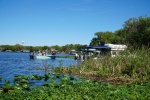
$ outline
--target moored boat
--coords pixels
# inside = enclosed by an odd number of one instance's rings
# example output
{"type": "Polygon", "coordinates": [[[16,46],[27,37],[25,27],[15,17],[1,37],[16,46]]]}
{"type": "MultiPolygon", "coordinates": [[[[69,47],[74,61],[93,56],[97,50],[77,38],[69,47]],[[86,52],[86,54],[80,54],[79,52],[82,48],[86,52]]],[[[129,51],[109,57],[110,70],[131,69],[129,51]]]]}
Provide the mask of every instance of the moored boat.
{"type": "Polygon", "coordinates": [[[50,57],[46,56],[36,56],[36,59],[50,59],[50,57]]]}
{"type": "Polygon", "coordinates": [[[50,59],[55,59],[57,57],[54,55],[50,55],[46,56],[52,58],[50,59]]]}
{"type": "Polygon", "coordinates": [[[37,56],[35,57],[38,59],[55,59],[56,58],[55,53],[56,52],[52,52],[49,56],[47,52],[48,51],[44,52],[39,51],[37,56]]]}
{"type": "Polygon", "coordinates": [[[49,55],[45,56],[36,56],[36,59],[55,59],[57,57],[54,55],[49,55]]]}

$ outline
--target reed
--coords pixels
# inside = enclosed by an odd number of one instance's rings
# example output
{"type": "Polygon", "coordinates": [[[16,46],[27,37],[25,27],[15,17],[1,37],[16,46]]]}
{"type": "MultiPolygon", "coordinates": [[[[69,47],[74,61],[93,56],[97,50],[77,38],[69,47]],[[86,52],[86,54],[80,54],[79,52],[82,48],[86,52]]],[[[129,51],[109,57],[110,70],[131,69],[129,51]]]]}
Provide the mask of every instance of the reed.
{"type": "Polygon", "coordinates": [[[86,78],[91,79],[98,81],[108,82],[112,82],[116,84],[115,82],[119,82],[118,84],[125,83],[133,82],[138,83],[143,83],[148,82],[148,81],[150,78],[150,64],[149,59],[150,53],[150,49],[148,48],[143,47],[142,49],[131,49],[118,56],[114,57],[107,56],[105,57],[99,57],[96,60],[92,58],[90,58],[86,60],[78,67],[73,66],[65,68],[66,67],[61,67],[61,71],[60,69],[59,72],[75,74],[86,77],[86,78]]]}

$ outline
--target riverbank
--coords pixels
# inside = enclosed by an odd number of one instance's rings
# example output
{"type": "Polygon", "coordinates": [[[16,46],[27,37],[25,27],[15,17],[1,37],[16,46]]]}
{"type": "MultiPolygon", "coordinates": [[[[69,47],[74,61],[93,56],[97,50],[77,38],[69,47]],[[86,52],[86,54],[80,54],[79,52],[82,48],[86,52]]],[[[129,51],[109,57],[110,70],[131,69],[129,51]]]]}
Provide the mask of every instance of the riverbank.
{"type": "MultiPolygon", "coordinates": [[[[149,54],[149,49],[142,48],[144,49],[140,50],[133,50],[130,55],[124,55],[116,57],[108,57],[110,56],[102,57],[98,57],[96,60],[92,58],[88,59],[83,62],[77,67],[73,66],[69,67],[59,67],[55,69],[56,72],[63,73],[67,73],[84,77],[87,79],[89,79],[100,82],[108,83],[116,85],[121,84],[128,84],[130,83],[143,84],[148,82],[150,78],[149,73],[150,75],[150,71],[149,54]]],[[[125,52],[124,54],[126,54],[125,52]]]]}

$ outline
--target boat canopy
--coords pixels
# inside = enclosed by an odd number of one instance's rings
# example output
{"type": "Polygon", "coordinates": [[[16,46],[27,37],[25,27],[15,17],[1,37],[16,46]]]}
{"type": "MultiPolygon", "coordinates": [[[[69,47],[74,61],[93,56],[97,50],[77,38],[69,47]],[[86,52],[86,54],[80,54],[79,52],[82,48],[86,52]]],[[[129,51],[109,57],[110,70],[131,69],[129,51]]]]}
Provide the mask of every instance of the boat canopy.
{"type": "Polygon", "coordinates": [[[111,50],[124,50],[128,47],[126,45],[120,44],[105,44],[105,46],[107,46],[111,48],[111,50]]]}
{"type": "Polygon", "coordinates": [[[110,47],[106,46],[92,46],[93,49],[112,49],[110,47]]]}

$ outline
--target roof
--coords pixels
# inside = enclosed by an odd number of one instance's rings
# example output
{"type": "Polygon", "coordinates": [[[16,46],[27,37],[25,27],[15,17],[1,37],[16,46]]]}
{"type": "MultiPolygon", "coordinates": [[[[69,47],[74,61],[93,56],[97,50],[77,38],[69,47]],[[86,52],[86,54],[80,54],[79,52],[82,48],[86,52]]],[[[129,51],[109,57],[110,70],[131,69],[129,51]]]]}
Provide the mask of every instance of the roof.
{"type": "Polygon", "coordinates": [[[107,46],[111,48],[112,49],[126,49],[128,47],[126,45],[122,44],[105,44],[105,46],[107,46]]]}
{"type": "Polygon", "coordinates": [[[106,46],[92,46],[92,48],[97,49],[112,49],[110,47],[106,46]]]}

